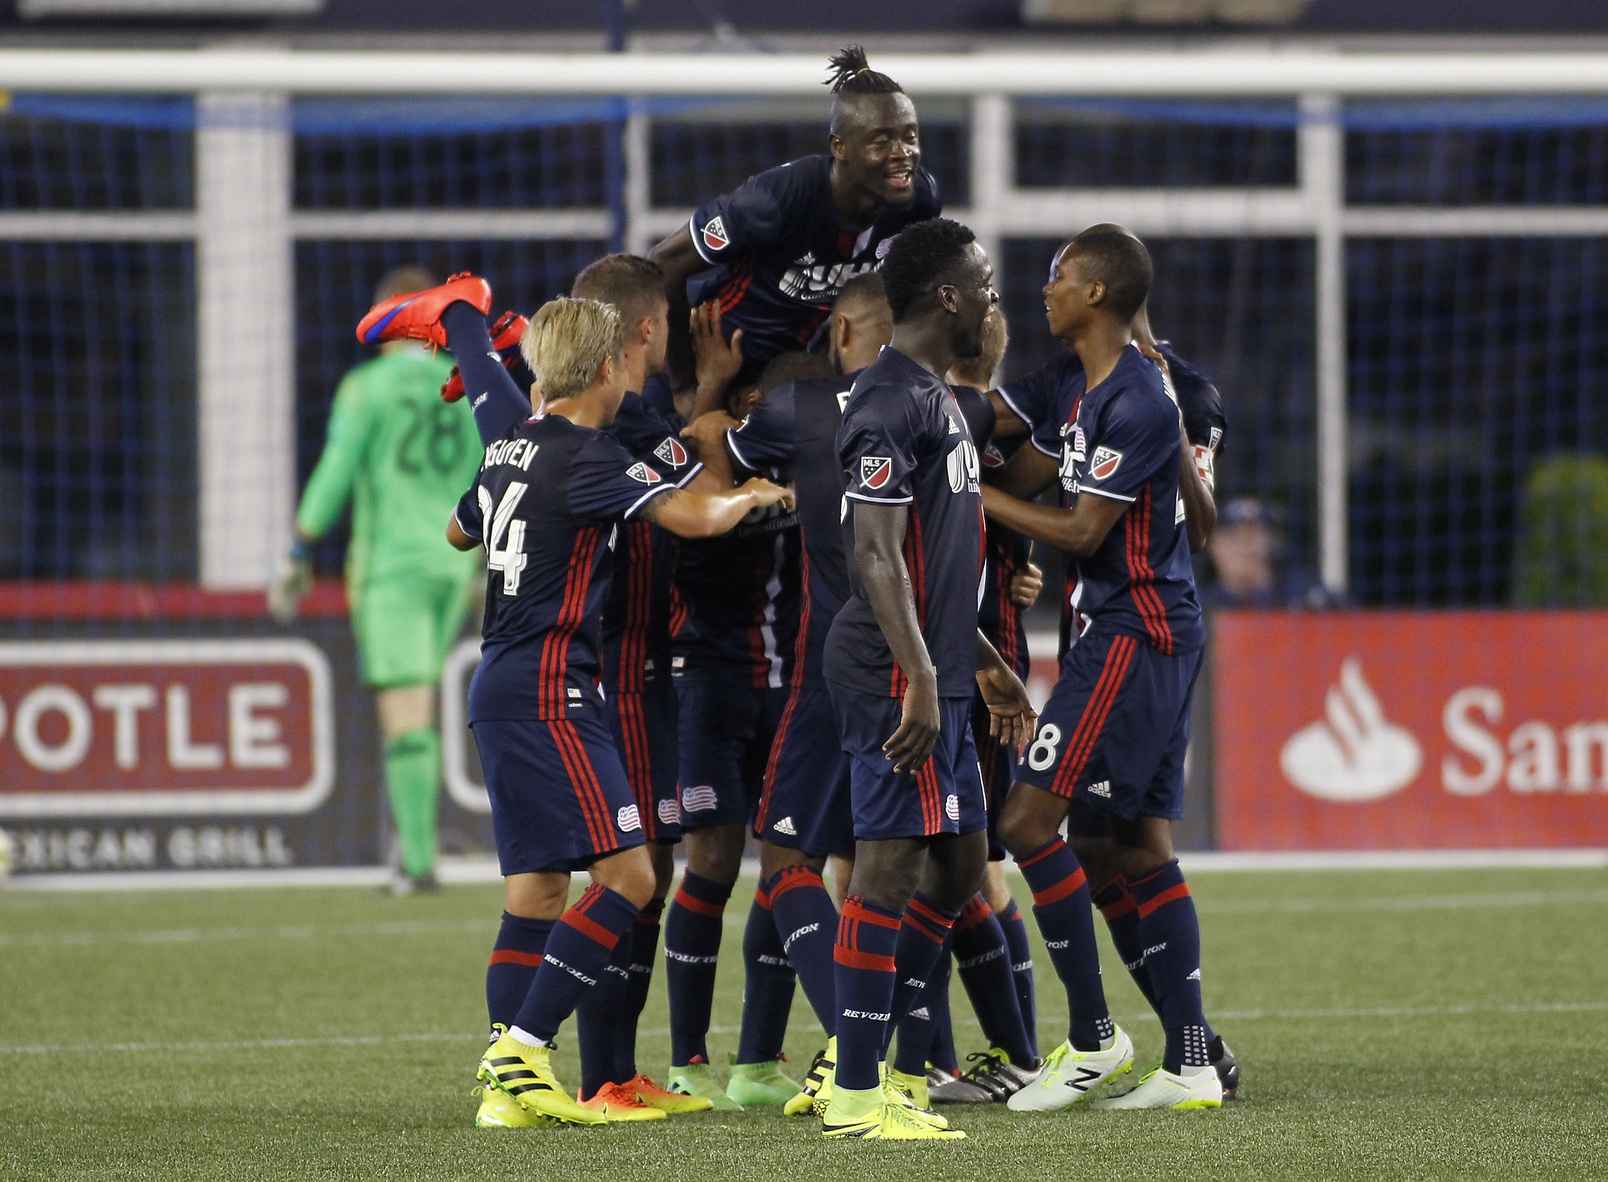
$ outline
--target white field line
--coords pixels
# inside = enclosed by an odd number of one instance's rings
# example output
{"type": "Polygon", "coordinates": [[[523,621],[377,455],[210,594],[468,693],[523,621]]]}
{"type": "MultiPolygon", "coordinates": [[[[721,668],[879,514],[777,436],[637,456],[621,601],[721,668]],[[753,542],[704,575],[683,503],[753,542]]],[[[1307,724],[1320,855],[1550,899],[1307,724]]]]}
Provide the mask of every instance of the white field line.
{"type": "MultiPolygon", "coordinates": [[[[455,934],[495,937],[496,920],[489,917],[475,920],[388,921],[334,925],[299,924],[252,927],[191,928],[139,930],[47,932],[19,934],[0,933],[0,947],[100,947],[111,944],[153,945],[342,937],[374,937],[455,934]]],[[[1588,891],[1533,891],[1330,899],[1227,900],[1201,903],[1201,911],[1208,920],[1218,915],[1241,914],[1392,912],[1595,905],[1608,904],[1608,889],[1588,891]]],[[[730,909],[724,920],[727,927],[746,925],[746,909],[730,909]]]]}
{"type": "MultiPolygon", "coordinates": [[[[387,1043],[423,1043],[458,1042],[477,1046],[483,1036],[476,1030],[389,1035],[171,1042],[145,1042],[70,1044],[0,1044],[0,1055],[77,1055],[92,1052],[152,1053],[172,1054],[383,1045],[387,1043]]],[[[1212,1012],[1213,1021],[1304,1021],[1384,1018],[1389,1017],[1514,1016],[1608,1012],[1608,1001],[1593,1001],[1500,1005],[1400,1006],[1283,1010],[1224,1010],[1212,1012]]],[[[1116,1016],[1123,1024],[1157,1020],[1151,1011],[1116,1016]]],[[[712,1026],[710,1034],[738,1034],[739,1027],[712,1026]]],[[[665,1037],[671,1032],[666,1028],[639,1031],[640,1036],[665,1037]]],[[[975,1019],[955,1014],[956,1025],[976,1027],[975,1019]]],[[[813,1022],[790,1023],[790,1029],[809,1029],[813,1022]]]]}

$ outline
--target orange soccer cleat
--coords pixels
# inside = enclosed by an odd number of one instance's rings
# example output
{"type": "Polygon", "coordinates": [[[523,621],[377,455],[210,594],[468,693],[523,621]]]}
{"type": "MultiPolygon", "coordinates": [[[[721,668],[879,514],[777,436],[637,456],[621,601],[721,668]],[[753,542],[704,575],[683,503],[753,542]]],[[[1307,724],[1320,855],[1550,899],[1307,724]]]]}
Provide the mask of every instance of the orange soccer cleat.
{"type": "MultiPolygon", "coordinates": [[[[511,367],[519,357],[519,346],[529,322],[527,318],[513,311],[506,311],[493,325],[490,332],[493,347],[500,355],[505,368],[511,367]]],[[[454,365],[447,382],[441,388],[440,395],[444,402],[455,402],[464,397],[466,392],[459,369],[454,365]]]]}
{"type": "Polygon", "coordinates": [[[479,309],[484,316],[489,310],[492,297],[489,283],[465,272],[453,276],[444,283],[422,291],[397,295],[372,307],[357,326],[356,335],[362,343],[371,345],[393,340],[408,339],[424,340],[439,347],[446,346],[445,330],[440,322],[441,313],[453,302],[464,301],[479,309]]]}

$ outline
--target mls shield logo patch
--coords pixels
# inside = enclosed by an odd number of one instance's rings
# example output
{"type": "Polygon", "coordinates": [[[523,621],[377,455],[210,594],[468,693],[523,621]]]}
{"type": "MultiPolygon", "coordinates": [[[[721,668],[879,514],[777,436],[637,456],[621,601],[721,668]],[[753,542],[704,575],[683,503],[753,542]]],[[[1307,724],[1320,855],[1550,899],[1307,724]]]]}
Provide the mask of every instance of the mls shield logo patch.
{"type": "Polygon", "coordinates": [[[886,486],[891,478],[891,459],[887,457],[865,456],[860,459],[860,482],[863,488],[878,490],[886,486]]]}
{"type": "Polygon", "coordinates": [[[1107,479],[1116,473],[1123,458],[1123,453],[1104,447],[1097,447],[1090,460],[1089,472],[1092,479],[1101,480],[1107,479]]]}
{"type": "Polygon", "coordinates": [[[701,234],[704,244],[709,250],[717,252],[726,248],[730,243],[721,217],[716,216],[704,225],[701,230],[701,234]]]}
{"type": "Polygon", "coordinates": [[[645,464],[640,462],[633,465],[626,470],[626,475],[634,480],[647,484],[660,483],[662,479],[658,472],[650,468],[645,464]]]}
{"type": "Polygon", "coordinates": [[[674,467],[684,466],[688,461],[689,457],[683,445],[677,440],[671,437],[666,437],[654,451],[655,456],[674,467]]]}

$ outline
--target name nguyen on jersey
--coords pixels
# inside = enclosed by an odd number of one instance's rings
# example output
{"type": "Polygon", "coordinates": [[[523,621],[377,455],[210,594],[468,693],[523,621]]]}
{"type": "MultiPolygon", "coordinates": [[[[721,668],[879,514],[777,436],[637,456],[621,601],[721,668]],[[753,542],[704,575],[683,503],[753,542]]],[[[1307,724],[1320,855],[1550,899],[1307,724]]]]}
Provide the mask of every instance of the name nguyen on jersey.
{"type": "Polygon", "coordinates": [[[482,469],[500,464],[511,464],[527,472],[539,446],[533,441],[521,438],[499,440],[486,448],[482,469]]]}
{"type": "Polygon", "coordinates": [[[875,270],[877,262],[822,264],[817,262],[813,252],[808,252],[790,266],[780,279],[778,286],[782,293],[790,297],[814,303],[830,301],[835,298],[844,284],[859,275],[875,270]]]}

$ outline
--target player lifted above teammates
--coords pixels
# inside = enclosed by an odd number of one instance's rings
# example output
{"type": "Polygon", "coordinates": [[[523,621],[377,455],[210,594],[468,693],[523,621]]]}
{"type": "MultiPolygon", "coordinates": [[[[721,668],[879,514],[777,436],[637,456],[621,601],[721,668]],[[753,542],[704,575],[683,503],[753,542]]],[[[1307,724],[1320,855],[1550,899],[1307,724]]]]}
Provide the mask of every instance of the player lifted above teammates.
{"type": "MultiPolygon", "coordinates": [[[[1001,414],[1002,433],[1014,435],[1025,429],[1037,430],[1031,446],[1021,447],[995,481],[1024,500],[1038,495],[1057,482],[1063,454],[1061,432],[1083,387],[1083,364],[1069,340],[1066,352],[1037,370],[993,392],[1001,414]]],[[[1214,494],[1215,459],[1226,430],[1220,393],[1209,379],[1180,356],[1167,342],[1152,339],[1147,299],[1133,319],[1132,333],[1142,347],[1153,348],[1167,363],[1168,386],[1178,402],[1185,436],[1179,479],[1191,549],[1199,551],[1211,535],[1217,516],[1214,494]]],[[[1092,832],[1079,832],[1089,816],[1075,812],[1070,841],[1091,880],[1093,902],[1106,920],[1114,944],[1136,984],[1155,1007],[1156,999],[1138,930],[1138,915],[1127,880],[1111,858],[1109,831],[1098,819],[1092,819],[1092,832]]],[[[1223,1040],[1208,1028],[1208,1054],[1224,1088],[1225,1100],[1238,1094],[1240,1065],[1223,1040]]],[[[1081,595],[1075,569],[1070,572],[1062,602],[1060,653],[1063,658],[1079,629],[1076,606],[1081,595]]],[[[1132,236],[1122,225],[1104,223],[1089,227],[1084,233],[1111,232],[1132,236]]],[[[991,517],[991,531],[1000,523],[991,517]]]]}
{"type": "Polygon", "coordinates": [[[851,594],[827,635],[825,667],[842,745],[849,757],[857,859],[837,931],[836,964],[838,1060],[832,1096],[823,1117],[823,1133],[830,1138],[951,1139],[962,1135],[880,1083],[879,1067],[890,1022],[898,1021],[935,966],[957,915],[982,882],[986,860],[985,812],[968,717],[972,693],[981,686],[997,724],[1025,740],[1033,715],[1020,681],[976,630],[983,529],[976,447],[944,377],[958,356],[979,352],[982,321],[996,301],[988,261],[965,226],[938,218],[902,231],[887,254],[883,276],[895,329],[891,346],[855,381],[836,439],[848,511],[845,521],[851,594]]]}
{"type": "Polygon", "coordinates": [[[904,226],[938,215],[942,205],[935,181],[922,167],[916,110],[896,81],[871,69],[862,48],[854,45],[831,59],[833,97],[828,154],[806,157],[756,175],[735,190],[700,205],[687,225],[658,244],[650,254],[665,270],[673,333],[670,361],[677,388],[691,384],[691,347],[681,334],[690,304],[717,300],[728,334],[740,329],[744,364],[737,381],[751,384],[775,355],[804,347],[828,315],[835,296],[851,277],[875,269],[891,238],[904,226]],[[689,279],[698,290],[689,302],[689,279]]]}
{"type": "Polygon", "coordinates": [[[1068,1039],[1050,1055],[1038,1079],[1010,1099],[1014,1110],[1062,1109],[1132,1064],[1132,1041],[1111,1020],[1103,1000],[1086,873],[1058,831],[1071,811],[1073,833],[1109,832],[1111,861],[1130,883],[1145,962],[1167,1034],[1163,1062],[1130,1093],[1097,1103],[1105,1108],[1204,1107],[1221,1104],[1222,1085],[1209,1064],[1200,986],[1200,942],[1195,910],[1170,845],[1171,820],[1181,814],[1190,702],[1205,643],[1183,518],[1180,421],[1159,369],[1138,350],[1130,328],[1151,287],[1151,260],[1136,238],[1109,229],[1082,233],[1058,253],[1045,292],[1050,330],[1077,350],[1084,374],[1060,393],[1055,422],[1041,426],[1039,439],[1060,444],[1063,509],[1019,502],[991,488],[984,493],[990,514],[1026,535],[1064,550],[1076,560],[1081,633],[1067,654],[1039,730],[1007,799],[999,829],[1034,893],[1035,912],[1072,1011],[1068,1039]]]}

